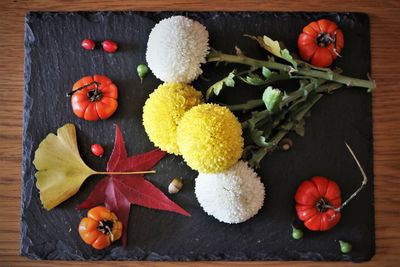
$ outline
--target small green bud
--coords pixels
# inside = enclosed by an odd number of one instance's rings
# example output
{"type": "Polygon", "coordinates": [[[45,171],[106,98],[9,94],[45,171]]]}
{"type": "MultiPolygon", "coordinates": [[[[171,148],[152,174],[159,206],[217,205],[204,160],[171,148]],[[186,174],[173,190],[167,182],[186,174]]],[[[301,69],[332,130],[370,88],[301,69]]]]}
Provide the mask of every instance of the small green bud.
{"type": "Polygon", "coordinates": [[[342,253],[347,253],[351,252],[352,249],[352,245],[350,243],[340,240],[339,239],[340,249],[342,253]]]}
{"type": "Polygon", "coordinates": [[[299,240],[300,239],[303,237],[303,231],[300,229],[299,229],[293,227],[292,235],[293,239],[299,240]]]}
{"type": "Polygon", "coordinates": [[[140,78],[141,82],[143,82],[143,78],[148,74],[149,69],[145,64],[141,64],[137,66],[137,71],[138,75],[140,78]]]}
{"type": "Polygon", "coordinates": [[[274,89],[270,86],[266,88],[263,94],[262,99],[268,111],[272,112],[276,112],[280,108],[279,106],[282,100],[283,96],[282,92],[278,89],[274,89]]]}

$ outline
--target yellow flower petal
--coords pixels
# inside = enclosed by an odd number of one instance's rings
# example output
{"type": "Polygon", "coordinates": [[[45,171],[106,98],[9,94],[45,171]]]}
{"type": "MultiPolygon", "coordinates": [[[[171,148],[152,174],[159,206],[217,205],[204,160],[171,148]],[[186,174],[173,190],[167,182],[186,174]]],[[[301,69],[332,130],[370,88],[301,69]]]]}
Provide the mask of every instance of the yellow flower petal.
{"type": "Polygon", "coordinates": [[[242,136],[242,129],[238,120],[228,108],[213,104],[202,104],[192,108],[186,112],[178,126],[177,135],[177,140],[181,154],[188,165],[193,169],[203,173],[213,173],[222,172],[228,169],[238,161],[242,154],[244,142],[242,136]]]}
{"type": "Polygon", "coordinates": [[[202,94],[190,85],[179,83],[163,83],[152,93],[151,93],[144,106],[143,111],[143,124],[146,132],[152,142],[163,151],[174,154],[179,155],[179,151],[176,139],[176,134],[177,126],[186,111],[202,102],[202,94]]]}

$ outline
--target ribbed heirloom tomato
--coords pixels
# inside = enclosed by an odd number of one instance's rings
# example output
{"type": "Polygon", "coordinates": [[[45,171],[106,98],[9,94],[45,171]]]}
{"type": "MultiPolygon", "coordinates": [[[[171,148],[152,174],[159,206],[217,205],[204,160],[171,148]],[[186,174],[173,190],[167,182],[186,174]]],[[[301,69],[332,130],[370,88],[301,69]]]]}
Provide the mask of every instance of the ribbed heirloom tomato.
{"type": "Polygon", "coordinates": [[[299,219],[304,222],[304,225],[309,229],[313,231],[325,231],[330,229],[338,223],[341,217],[340,211],[334,209],[341,206],[341,192],[339,186],[333,181],[321,176],[314,176],[311,180],[307,180],[302,183],[297,190],[295,197],[297,214],[299,219]]]}
{"type": "Polygon", "coordinates": [[[71,102],[73,111],[75,115],[86,120],[93,121],[109,118],[116,110],[118,106],[118,88],[107,76],[101,75],[96,75],[92,76],[86,76],[77,81],[74,85],[71,92],[67,95],[71,96],[71,102]]]}
{"type": "Polygon", "coordinates": [[[344,45],[344,37],[342,32],[334,22],[324,19],[312,22],[303,28],[303,32],[299,35],[298,42],[298,46],[299,52],[303,60],[310,62],[313,65],[320,67],[326,67],[332,64],[340,53],[344,45]]]}
{"type": "Polygon", "coordinates": [[[81,237],[83,241],[91,246],[96,249],[102,249],[109,246],[113,242],[117,240],[121,237],[122,233],[122,223],[118,219],[116,215],[108,209],[102,206],[98,206],[89,210],[87,216],[81,220],[78,230],[81,237]]]}

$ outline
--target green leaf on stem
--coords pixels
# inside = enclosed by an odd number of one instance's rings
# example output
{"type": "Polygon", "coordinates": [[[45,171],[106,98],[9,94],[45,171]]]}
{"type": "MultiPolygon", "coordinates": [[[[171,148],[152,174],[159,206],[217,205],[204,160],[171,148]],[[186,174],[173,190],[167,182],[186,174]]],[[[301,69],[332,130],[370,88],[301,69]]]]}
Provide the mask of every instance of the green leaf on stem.
{"type": "Polygon", "coordinates": [[[305,133],[305,120],[303,119],[301,119],[296,125],[293,130],[294,130],[299,136],[304,137],[305,133]]]}
{"type": "Polygon", "coordinates": [[[287,49],[283,49],[282,51],[281,49],[281,58],[284,59],[293,65],[294,68],[297,69],[297,63],[293,58],[290,53],[287,49]]]}
{"type": "Polygon", "coordinates": [[[285,72],[274,72],[269,69],[265,67],[262,67],[262,74],[265,78],[266,85],[267,84],[271,84],[276,81],[282,80],[286,80],[291,78],[289,74],[285,72]]]}
{"type": "Polygon", "coordinates": [[[229,72],[229,75],[225,78],[224,83],[227,87],[234,87],[235,85],[234,76],[235,78],[235,72],[237,71],[233,70],[230,74],[229,72]]]}
{"type": "MultiPolygon", "coordinates": [[[[302,131],[304,132],[304,118],[309,114],[310,110],[313,106],[322,96],[321,94],[311,94],[304,103],[303,102],[294,109],[290,111],[291,112],[284,117],[286,118],[276,125],[274,125],[276,121],[274,118],[271,128],[275,130],[273,135],[266,137],[264,141],[265,144],[257,150],[253,149],[251,151],[251,156],[248,161],[251,166],[257,168],[260,162],[265,155],[273,151],[277,147],[279,143],[286,135],[288,133],[293,130],[294,131],[301,135],[302,131]]],[[[282,110],[281,114],[282,112],[288,110],[282,110]]],[[[260,114],[257,115],[260,117],[260,114]]]]}
{"type": "Polygon", "coordinates": [[[263,120],[269,120],[271,115],[269,111],[268,110],[264,110],[262,111],[256,111],[252,112],[252,114],[251,118],[247,120],[248,124],[250,127],[250,129],[252,129],[256,128],[256,124],[263,120]]]}
{"type": "Polygon", "coordinates": [[[241,111],[244,113],[250,110],[260,107],[264,105],[263,101],[260,99],[254,99],[252,100],[248,100],[247,102],[240,104],[226,106],[232,111],[241,111]]]}
{"type": "Polygon", "coordinates": [[[273,74],[273,72],[267,68],[266,67],[262,67],[262,75],[267,79],[271,78],[271,77],[273,74]]]}
{"type": "Polygon", "coordinates": [[[258,75],[254,73],[249,73],[243,81],[251,85],[258,86],[264,85],[267,82],[258,75]]]}
{"type": "Polygon", "coordinates": [[[270,86],[266,88],[263,94],[262,99],[267,109],[272,113],[274,113],[280,109],[280,106],[283,96],[282,92],[278,89],[274,89],[270,86]]]}
{"type": "Polygon", "coordinates": [[[236,72],[236,70],[233,70],[223,79],[213,84],[212,86],[207,89],[206,96],[206,100],[210,100],[209,99],[213,94],[218,95],[224,87],[225,86],[230,87],[234,87],[235,83],[234,79],[236,72]]]}
{"type": "Polygon", "coordinates": [[[291,55],[289,51],[286,49],[282,49],[278,41],[273,40],[267,36],[257,36],[257,37],[249,35],[245,35],[245,36],[257,41],[262,48],[263,48],[269,52],[273,55],[282,59],[283,59],[288,62],[291,63],[294,68],[297,69],[297,63],[291,55]]]}
{"type": "Polygon", "coordinates": [[[251,156],[248,161],[248,163],[251,167],[255,169],[259,168],[260,164],[260,162],[264,157],[267,153],[265,149],[266,148],[261,148],[257,150],[252,150],[251,152],[251,156]]]}
{"type": "Polygon", "coordinates": [[[267,137],[263,136],[264,132],[260,130],[256,129],[255,129],[251,131],[251,137],[253,141],[256,145],[260,147],[264,147],[268,146],[268,143],[266,142],[266,138],[267,137]]]}

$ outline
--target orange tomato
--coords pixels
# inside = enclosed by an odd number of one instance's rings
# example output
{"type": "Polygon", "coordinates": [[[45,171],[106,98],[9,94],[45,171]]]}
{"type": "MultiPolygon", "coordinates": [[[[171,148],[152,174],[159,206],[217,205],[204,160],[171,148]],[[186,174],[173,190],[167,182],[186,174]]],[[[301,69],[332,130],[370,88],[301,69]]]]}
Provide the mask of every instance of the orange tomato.
{"type": "Polygon", "coordinates": [[[81,237],[83,241],[91,246],[96,249],[103,249],[109,246],[113,242],[117,240],[121,237],[122,233],[122,223],[118,219],[116,215],[108,209],[102,206],[98,206],[89,210],[87,216],[81,220],[78,230],[81,237]]]}
{"type": "Polygon", "coordinates": [[[70,94],[71,95],[71,102],[73,111],[75,115],[86,120],[93,121],[109,118],[116,110],[118,106],[118,88],[107,76],[101,75],[95,75],[93,76],[86,76],[77,81],[74,85],[70,94]]]}
{"type": "Polygon", "coordinates": [[[342,32],[334,22],[324,19],[312,22],[303,28],[303,32],[299,35],[298,42],[298,46],[299,52],[303,60],[310,62],[313,65],[320,67],[326,67],[332,64],[340,53],[344,45],[344,37],[342,32]]]}

